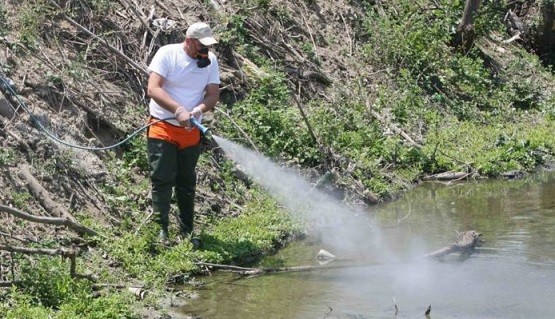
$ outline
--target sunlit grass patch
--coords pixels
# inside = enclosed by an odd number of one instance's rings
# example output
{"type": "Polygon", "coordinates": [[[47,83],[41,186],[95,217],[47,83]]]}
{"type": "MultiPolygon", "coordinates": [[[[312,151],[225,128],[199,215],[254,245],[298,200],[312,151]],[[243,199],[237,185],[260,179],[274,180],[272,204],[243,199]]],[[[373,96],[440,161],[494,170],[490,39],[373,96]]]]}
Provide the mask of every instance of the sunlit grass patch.
{"type": "Polygon", "coordinates": [[[504,172],[512,170],[528,170],[547,161],[550,157],[555,145],[555,139],[552,134],[555,124],[552,120],[537,120],[536,115],[515,113],[514,121],[511,123],[490,121],[486,124],[474,122],[460,122],[454,119],[446,120],[442,126],[437,132],[429,134],[423,151],[431,158],[435,159],[436,165],[448,169],[462,171],[474,171],[487,176],[496,176],[504,172]]]}

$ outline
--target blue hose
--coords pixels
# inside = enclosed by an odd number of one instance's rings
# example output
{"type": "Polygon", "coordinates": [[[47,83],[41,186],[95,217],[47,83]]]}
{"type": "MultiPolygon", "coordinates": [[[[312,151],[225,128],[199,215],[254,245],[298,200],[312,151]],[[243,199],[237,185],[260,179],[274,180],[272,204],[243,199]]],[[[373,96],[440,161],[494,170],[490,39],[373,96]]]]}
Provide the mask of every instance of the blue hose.
{"type": "MultiPolygon", "coordinates": [[[[16,93],[13,82],[10,79],[0,76],[0,91],[5,91],[14,97],[20,105],[24,111],[28,113],[32,122],[36,124],[48,137],[66,146],[73,148],[91,151],[99,151],[112,149],[125,143],[145,129],[150,126],[161,121],[175,119],[175,117],[160,119],[147,124],[139,128],[133,132],[124,139],[112,145],[104,147],[87,147],[69,143],[60,139],[46,129],[41,122],[27,107],[23,100],[16,93]]],[[[211,134],[208,128],[204,126],[193,117],[191,117],[190,120],[191,124],[198,128],[203,135],[210,138],[211,134]]]]}

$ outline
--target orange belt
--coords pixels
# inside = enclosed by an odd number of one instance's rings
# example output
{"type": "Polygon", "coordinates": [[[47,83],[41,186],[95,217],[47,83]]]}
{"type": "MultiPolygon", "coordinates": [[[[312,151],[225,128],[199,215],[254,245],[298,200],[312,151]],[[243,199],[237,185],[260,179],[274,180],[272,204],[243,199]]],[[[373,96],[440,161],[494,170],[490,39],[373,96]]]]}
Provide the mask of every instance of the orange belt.
{"type": "Polygon", "coordinates": [[[149,126],[147,133],[147,138],[153,138],[162,140],[166,141],[175,145],[180,149],[184,149],[184,148],[197,145],[200,141],[200,131],[198,128],[194,127],[190,130],[180,126],[176,126],[171,124],[164,121],[160,121],[157,119],[151,116],[148,121],[148,124],[155,122],[157,122],[149,126]]]}

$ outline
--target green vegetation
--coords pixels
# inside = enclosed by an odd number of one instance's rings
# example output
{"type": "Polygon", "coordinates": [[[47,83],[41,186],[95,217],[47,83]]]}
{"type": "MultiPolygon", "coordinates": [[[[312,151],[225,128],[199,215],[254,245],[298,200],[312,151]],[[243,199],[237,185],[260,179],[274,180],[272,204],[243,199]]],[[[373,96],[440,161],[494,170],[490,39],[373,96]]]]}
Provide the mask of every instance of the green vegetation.
{"type": "Polygon", "coordinates": [[[0,305],[0,314],[7,319],[38,319],[55,318],[59,319],[82,318],[92,319],[97,318],[126,319],[141,318],[134,314],[133,306],[135,297],[128,293],[113,292],[109,295],[93,298],[91,286],[88,282],[71,278],[68,271],[69,261],[57,258],[43,257],[35,260],[33,264],[24,260],[21,282],[20,286],[11,290],[9,295],[0,305]]]}
{"type": "MultiPolygon", "coordinates": [[[[279,209],[277,204],[264,193],[257,189],[253,189],[244,194],[246,202],[243,213],[238,217],[225,218],[211,223],[202,228],[198,236],[203,244],[201,250],[193,250],[193,246],[186,240],[169,249],[157,244],[157,238],[158,230],[156,226],[149,224],[138,233],[133,229],[126,231],[119,231],[113,234],[114,241],[105,244],[105,248],[113,257],[122,262],[126,272],[154,286],[164,284],[167,279],[177,275],[196,271],[195,261],[201,261],[219,263],[241,262],[247,260],[253,260],[265,253],[271,252],[277,244],[293,234],[297,227],[288,215],[279,209]]],[[[176,235],[176,230],[171,230],[172,237],[176,235]]]]}
{"type": "Polygon", "coordinates": [[[15,155],[12,149],[3,149],[1,150],[0,151],[0,166],[10,166],[15,164],[16,163],[15,159],[15,155]]]}
{"type": "MultiPolygon", "coordinates": [[[[156,299],[166,283],[181,282],[200,270],[194,263],[199,261],[216,263],[249,262],[255,261],[264,254],[272,252],[285,238],[291,237],[294,231],[299,229],[287,214],[281,212],[276,203],[259,190],[252,189],[242,215],[236,218],[231,217],[220,220],[204,228],[199,236],[203,243],[202,248],[196,251],[188,241],[178,242],[172,247],[167,247],[157,244],[158,226],[149,223],[137,232],[133,229],[102,230],[110,235],[111,240],[101,242],[99,248],[92,251],[84,261],[101,265],[103,251],[120,264],[117,269],[99,268],[93,270],[102,282],[117,283],[126,277],[130,276],[154,292],[143,302],[156,305],[156,299]]],[[[89,281],[71,278],[69,274],[69,261],[55,257],[44,257],[31,263],[25,263],[22,267],[21,284],[11,290],[0,306],[0,315],[4,318],[31,318],[35,319],[58,318],[140,318],[138,302],[132,294],[126,291],[108,291],[99,297],[93,297],[93,287],[89,281]]],[[[78,263],[77,271],[81,270],[78,263]]]]}
{"type": "MultiPolygon", "coordinates": [[[[486,48],[493,42],[490,38],[502,31],[504,10],[496,3],[484,3],[475,25],[475,32],[478,38],[470,52],[462,53],[450,44],[464,7],[464,1],[441,1],[439,10],[426,10],[410,1],[400,1],[382,6],[383,12],[370,8],[360,27],[363,62],[380,71],[375,91],[369,93],[360,82],[352,81],[337,89],[335,103],[314,97],[305,108],[314,131],[324,145],[346,160],[337,168],[344,172],[349,164],[356,164],[356,168],[349,174],[378,196],[386,198],[402,190],[425,175],[451,170],[470,172],[493,177],[510,170],[529,170],[550,160],[555,145],[551,134],[555,95],[553,87],[553,74],[542,66],[537,56],[515,46],[510,47],[511,55],[497,56],[496,62],[488,58],[486,48]],[[413,137],[422,147],[413,145],[397,133],[383,134],[393,126],[413,137]],[[376,114],[387,117],[388,124],[376,118],[376,114]]],[[[228,106],[231,117],[263,152],[271,157],[294,162],[306,167],[319,167],[325,159],[311,137],[291,97],[292,92],[279,68],[266,67],[267,76],[254,83],[250,94],[238,102],[228,106]]],[[[245,137],[224,117],[220,123],[223,136],[239,140],[245,137]]],[[[247,58],[267,66],[260,52],[244,50],[247,58]]],[[[239,49],[251,47],[247,36],[237,43],[239,49]]],[[[312,53],[306,41],[298,45],[309,57],[312,53]]]]}
{"type": "Polygon", "coordinates": [[[41,26],[47,18],[47,8],[45,4],[40,1],[35,2],[26,2],[22,4],[21,9],[18,13],[19,15],[20,26],[19,35],[19,41],[25,46],[31,49],[37,49],[41,41],[41,26]]]}
{"type": "MultiPolygon", "coordinates": [[[[252,91],[245,99],[234,104],[231,114],[234,122],[241,127],[248,136],[252,137],[255,144],[264,147],[266,154],[272,158],[291,159],[310,167],[315,165],[321,160],[321,156],[313,143],[303,122],[299,121],[299,111],[290,104],[290,93],[282,75],[273,71],[269,76],[262,78],[259,82],[255,83],[252,91]]],[[[233,139],[243,139],[242,133],[236,129],[229,119],[224,118],[221,125],[226,137],[233,139]]]]}

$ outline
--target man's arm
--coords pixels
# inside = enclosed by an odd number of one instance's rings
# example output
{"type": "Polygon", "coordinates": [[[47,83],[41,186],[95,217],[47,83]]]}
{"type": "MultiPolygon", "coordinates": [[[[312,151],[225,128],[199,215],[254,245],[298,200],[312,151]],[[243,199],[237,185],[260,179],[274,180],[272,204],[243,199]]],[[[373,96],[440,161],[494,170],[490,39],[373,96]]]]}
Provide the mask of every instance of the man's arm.
{"type": "MultiPolygon", "coordinates": [[[[200,104],[195,108],[197,108],[203,113],[214,110],[215,106],[219,99],[219,84],[209,84],[206,86],[204,98],[200,104]]],[[[197,115],[199,114],[194,114],[197,115]]]]}
{"type": "Polygon", "coordinates": [[[155,72],[151,72],[149,78],[147,89],[148,96],[156,101],[158,105],[175,114],[177,119],[182,126],[186,127],[190,127],[189,117],[190,119],[190,114],[162,88],[165,81],[165,78],[155,72]]]}

